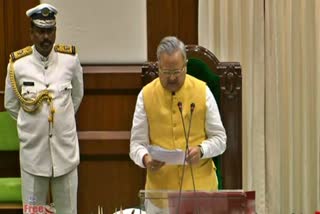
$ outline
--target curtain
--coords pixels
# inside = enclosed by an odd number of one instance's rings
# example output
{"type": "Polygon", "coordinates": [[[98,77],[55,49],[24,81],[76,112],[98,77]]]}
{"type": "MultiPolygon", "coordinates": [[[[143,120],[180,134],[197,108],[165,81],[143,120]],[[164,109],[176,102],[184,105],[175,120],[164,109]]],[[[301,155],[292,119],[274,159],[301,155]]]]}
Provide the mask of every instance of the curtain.
{"type": "Polygon", "coordinates": [[[222,61],[239,61],[242,67],[243,107],[243,188],[256,190],[256,208],[258,213],[313,213],[316,209],[320,210],[320,87],[320,54],[320,0],[200,0],[199,5],[199,44],[209,49],[222,61]]]}

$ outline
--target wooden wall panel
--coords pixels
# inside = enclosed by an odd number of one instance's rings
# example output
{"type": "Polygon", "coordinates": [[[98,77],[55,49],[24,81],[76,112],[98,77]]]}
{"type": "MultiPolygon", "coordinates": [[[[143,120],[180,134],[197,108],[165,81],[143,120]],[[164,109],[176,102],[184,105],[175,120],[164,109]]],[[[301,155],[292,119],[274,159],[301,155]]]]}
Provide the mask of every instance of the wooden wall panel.
{"type": "MultiPolygon", "coordinates": [[[[29,19],[26,15],[26,11],[31,8],[39,4],[40,0],[27,0],[29,1],[13,0],[8,1],[6,0],[0,0],[0,91],[4,90],[6,71],[7,65],[9,58],[9,54],[13,51],[18,50],[26,46],[31,44],[29,34],[30,23],[29,19]]],[[[3,102],[3,98],[4,97],[0,96],[0,111],[4,111],[3,102]]]]}
{"type": "Polygon", "coordinates": [[[177,36],[186,44],[198,44],[198,0],[180,0],[179,3],[177,10],[178,18],[177,20],[178,24],[178,31],[177,36]]]}
{"type": "Polygon", "coordinates": [[[113,213],[115,208],[126,207],[137,207],[139,204],[138,196],[139,186],[143,185],[144,181],[144,174],[139,171],[143,171],[133,164],[133,162],[129,160],[99,160],[101,161],[93,160],[85,160],[82,158],[81,166],[79,169],[79,176],[81,179],[79,180],[78,199],[78,213],[97,213],[97,207],[99,205],[104,207],[104,213],[113,213]],[[87,175],[97,175],[95,176],[89,176],[87,175]]]}
{"type": "Polygon", "coordinates": [[[131,129],[132,119],[137,95],[141,89],[140,66],[110,66],[106,67],[96,66],[89,66],[84,68],[85,72],[84,78],[85,88],[85,96],[78,112],[77,117],[79,131],[91,131],[93,130],[98,131],[105,130],[114,131],[125,130],[127,131],[131,129]]]}
{"type": "Polygon", "coordinates": [[[147,0],[147,22],[148,56],[148,61],[156,61],[156,49],[161,39],[166,36],[176,36],[182,40],[186,44],[198,44],[198,0],[147,0]]]}
{"type": "Polygon", "coordinates": [[[84,66],[85,96],[77,114],[77,121],[80,144],[80,151],[81,159],[79,169],[78,213],[87,213],[96,212],[98,205],[103,206],[105,213],[112,213],[115,208],[124,207],[135,207],[139,205],[139,201],[138,194],[139,190],[144,188],[145,176],[145,172],[133,163],[129,157],[130,132],[133,114],[137,96],[141,88],[141,66],[84,66]]]}
{"type": "Polygon", "coordinates": [[[95,131],[108,130],[112,131],[121,130],[130,130],[131,126],[134,108],[136,99],[136,95],[130,95],[122,94],[112,95],[86,95],[83,100],[80,111],[77,117],[78,119],[78,131],[87,130],[97,130],[95,131]]]}
{"type": "Polygon", "coordinates": [[[5,1],[5,9],[6,7],[5,13],[6,23],[5,27],[6,35],[6,54],[7,60],[9,55],[13,51],[18,50],[26,46],[31,44],[29,32],[30,26],[30,20],[26,15],[26,11],[31,8],[39,4],[39,0],[32,0],[24,1],[14,0],[12,1],[5,1]]]}

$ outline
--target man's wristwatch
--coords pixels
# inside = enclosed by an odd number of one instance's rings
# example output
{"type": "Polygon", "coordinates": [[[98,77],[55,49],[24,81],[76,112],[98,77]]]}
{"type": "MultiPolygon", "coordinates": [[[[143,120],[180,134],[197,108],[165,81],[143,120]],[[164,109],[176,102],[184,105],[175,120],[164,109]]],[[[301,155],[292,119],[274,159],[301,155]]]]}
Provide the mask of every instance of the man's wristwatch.
{"type": "Polygon", "coordinates": [[[204,153],[203,149],[201,145],[198,145],[199,148],[200,146],[200,158],[202,158],[204,154],[204,153]]]}

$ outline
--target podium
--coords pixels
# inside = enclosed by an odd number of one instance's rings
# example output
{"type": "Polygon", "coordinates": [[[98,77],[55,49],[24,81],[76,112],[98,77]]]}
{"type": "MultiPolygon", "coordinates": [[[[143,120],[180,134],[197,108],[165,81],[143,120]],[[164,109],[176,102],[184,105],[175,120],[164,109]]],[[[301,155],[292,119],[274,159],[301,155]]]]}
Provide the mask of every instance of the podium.
{"type": "Polygon", "coordinates": [[[223,190],[211,192],[201,191],[182,191],[180,194],[179,191],[157,190],[140,190],[139,194],[140,202],[140,209],[145,211],[149,214],[213,214],[255,214],[255,191],[231,190],[223,190]]]}

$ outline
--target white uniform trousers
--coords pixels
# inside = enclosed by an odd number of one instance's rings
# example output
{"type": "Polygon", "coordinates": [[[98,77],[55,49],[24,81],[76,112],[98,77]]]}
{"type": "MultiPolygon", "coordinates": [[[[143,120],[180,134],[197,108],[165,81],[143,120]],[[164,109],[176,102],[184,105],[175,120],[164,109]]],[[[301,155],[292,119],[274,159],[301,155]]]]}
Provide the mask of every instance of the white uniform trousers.
{"type": "Polygon", "coordinates": [[[62,176],[56,177],[48,177],[36,176],[28,173],[21,169],[22,189],[22,193],[23,205],[41,205],[45,206],[47,203],[47,199],[49,188],[49,183],[51,183],[51,187],[52,195],[54,206],[57,214],[77,214],[77,197],[78,177],[77,168],[68,173],[62,176]]]}

